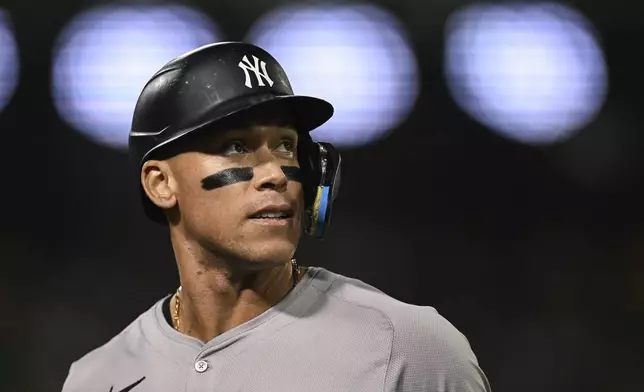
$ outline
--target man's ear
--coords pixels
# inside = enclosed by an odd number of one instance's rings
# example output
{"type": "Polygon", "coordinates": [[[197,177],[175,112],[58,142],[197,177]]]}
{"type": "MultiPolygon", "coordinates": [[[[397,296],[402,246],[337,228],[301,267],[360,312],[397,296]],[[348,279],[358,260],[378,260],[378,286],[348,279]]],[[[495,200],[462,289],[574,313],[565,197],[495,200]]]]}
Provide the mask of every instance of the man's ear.
{"type": "Polygon", "coordinates": [[[157,206],[165,210],[172,208],[176,205],[177,201],[176,195],[175,182],[168,164],[166,161],[151,160],[145,162],[141,171],[141,183],[144,190],[149,199],[157,206]]]}

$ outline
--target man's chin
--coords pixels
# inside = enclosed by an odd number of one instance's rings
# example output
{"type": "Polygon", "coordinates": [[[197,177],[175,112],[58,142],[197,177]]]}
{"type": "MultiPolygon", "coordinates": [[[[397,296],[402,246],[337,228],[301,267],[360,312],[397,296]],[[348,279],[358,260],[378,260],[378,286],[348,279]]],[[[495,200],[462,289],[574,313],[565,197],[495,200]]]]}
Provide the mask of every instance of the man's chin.
{"type": "Polygon", "coordinates": [[[284,260],[290,260],[295,251],[301,235],[301,230],[293,226],[277,227],[253,225],[254,227],[244,229],[244,235],[239,239],[245,243],[242,247],[254,255],[253,259],[284,260]]]}
{"type": "Polygon", "coordinates": [[[266,240],[249,245],[247,249],[246,259],[255,264],[280,265],[291,260],[297,245],[290,240],[285,238],[274,238],[276,239],[266,240]]]}

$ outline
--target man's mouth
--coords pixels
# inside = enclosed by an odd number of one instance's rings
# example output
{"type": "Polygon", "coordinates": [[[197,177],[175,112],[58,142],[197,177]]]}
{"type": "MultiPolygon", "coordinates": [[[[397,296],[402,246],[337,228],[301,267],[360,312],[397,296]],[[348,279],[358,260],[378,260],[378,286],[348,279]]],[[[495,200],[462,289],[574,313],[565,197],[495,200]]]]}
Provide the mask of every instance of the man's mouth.
{"type": "Polygon", "coordinates": [[[278,212],[274,213],[262,213],[251,216],[251,219],[287,219],[291,217],[292,217],[292,215],[287,213],[281,212],[278,212]]]}
{"type": "Polygon", "coordinates": [[[260,209],[251,215],[249,219],[260,220],[272,220],[276,221],[289,219],[293,217],[294,213],[293,209],[290,205],[286,204],[281,204],[279,205],[274,205],[266,206],[260,209]]]}

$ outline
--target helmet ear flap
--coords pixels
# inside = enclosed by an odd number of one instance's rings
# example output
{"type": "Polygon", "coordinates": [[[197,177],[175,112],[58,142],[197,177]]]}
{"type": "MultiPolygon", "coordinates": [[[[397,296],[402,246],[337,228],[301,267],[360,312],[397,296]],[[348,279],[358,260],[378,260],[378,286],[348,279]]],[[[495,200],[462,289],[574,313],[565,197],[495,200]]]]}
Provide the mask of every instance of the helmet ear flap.
{"type": "Polygon", "coordinates": [[[298,155],[298,160],[302,174],[302,184],[305,204],[305,208],[307,211],[311,209],[315,200],[317,186],[320,181],[320,173],[318,169],[319,165],[319,152],[317,148],[317,144],[313,141],[309,133],[302,133],[299,138],[297,147],[298,155]]]}
{"type": "Polygon", "coordinates": [[[330,143],[314,142],[308,134],[300,139],[299,161],[303,176],[303,188],[306,214],[305,219],[305,232],[313,237],[321,239],[330,223],[332,205],[339,191],[341,158],[339,153],[330,143]]]}

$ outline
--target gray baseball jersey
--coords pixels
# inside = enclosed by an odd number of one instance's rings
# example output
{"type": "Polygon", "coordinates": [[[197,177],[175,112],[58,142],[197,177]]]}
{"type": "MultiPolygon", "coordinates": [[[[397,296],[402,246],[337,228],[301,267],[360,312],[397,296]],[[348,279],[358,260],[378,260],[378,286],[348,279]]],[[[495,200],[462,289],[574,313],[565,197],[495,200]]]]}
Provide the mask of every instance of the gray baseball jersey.
{"type": "Polygon", "coordinates": [[[163,298],[107,343],[73,363],[63,387],[63,392],[236,392],[298,391],[317,392],[490,392],[490,386],[465,336],[431,307],[406,304],[359,280],[348,278],[319,267],[311,267],[292,291],[277,304],[257,317],[204,343],[174,330],[163,313],[170,297],[163,298]]]}

